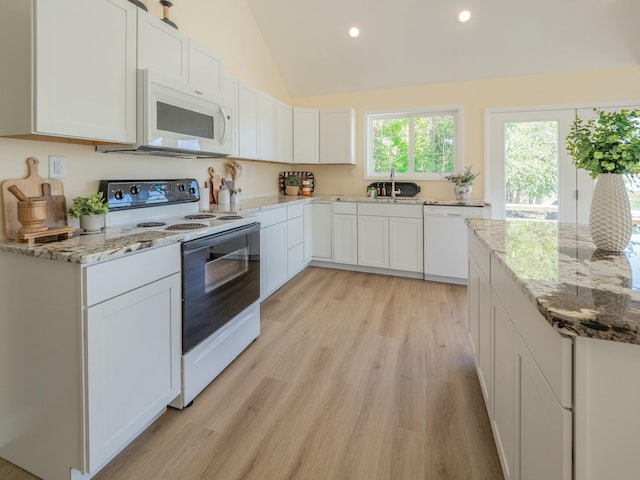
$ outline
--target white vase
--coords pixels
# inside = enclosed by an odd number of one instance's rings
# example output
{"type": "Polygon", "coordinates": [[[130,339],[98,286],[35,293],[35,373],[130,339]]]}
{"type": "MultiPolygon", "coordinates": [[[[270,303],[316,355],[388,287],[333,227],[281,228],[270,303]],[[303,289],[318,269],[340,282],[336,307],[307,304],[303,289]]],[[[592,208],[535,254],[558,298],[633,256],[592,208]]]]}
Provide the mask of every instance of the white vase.
{"type": "Polygon", "coordinates": [[[80,227],[83,231],[83,233],[95,233],[100,232],[105,225],[105,215],[100,214],[98,215],[81,215],[79,220],[80,222],[80,227]]]}
{"type": "Polygon", "coordinates": [[[598,249],[615,252],[622,252],[628,244],[631,236],[632,228],[632,218],[629,200],[623,176],[619,174],[600,174],[597,178],[592,200],[590,212],[590,231],[592,239],[598,249]]]}
{"type": "Polygon", "coordinates": [[[454,193],[456,200],[461,201],[465,201],[469,199],[472,191],[472,187],[471,184],[454,184],[454,193]]]}

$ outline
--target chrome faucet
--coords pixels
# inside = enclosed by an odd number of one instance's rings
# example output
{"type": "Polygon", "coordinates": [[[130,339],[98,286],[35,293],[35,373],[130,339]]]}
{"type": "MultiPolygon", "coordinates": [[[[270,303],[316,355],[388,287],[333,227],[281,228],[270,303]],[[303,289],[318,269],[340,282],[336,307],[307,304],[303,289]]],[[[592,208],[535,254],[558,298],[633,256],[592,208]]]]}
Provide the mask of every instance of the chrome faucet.
{"type": "Polygon", "coordinates": [[[401,193],[400,189],[396,190],[395,185],[395,170],[393,166],[392,166],[390,170],[391,191],[391,198],[395,200],[396,196],[396,194],[400,194],[401,193]]]}

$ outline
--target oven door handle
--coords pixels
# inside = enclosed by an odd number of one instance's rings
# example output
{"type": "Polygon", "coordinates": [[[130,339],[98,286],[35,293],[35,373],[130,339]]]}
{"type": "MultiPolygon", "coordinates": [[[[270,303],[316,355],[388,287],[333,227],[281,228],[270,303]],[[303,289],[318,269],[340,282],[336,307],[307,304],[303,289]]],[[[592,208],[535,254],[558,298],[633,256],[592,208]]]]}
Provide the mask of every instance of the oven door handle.
{"type": "Polygon", "coordinates": [[[260,230],[260,226],[259,223],[253,223],[245,226],[238,227],[218,233],[185,242],[182,245],[182,250],[184,254],[192,253],[203,248],[207,248],[241,236],[244,236],[260,230]]]}

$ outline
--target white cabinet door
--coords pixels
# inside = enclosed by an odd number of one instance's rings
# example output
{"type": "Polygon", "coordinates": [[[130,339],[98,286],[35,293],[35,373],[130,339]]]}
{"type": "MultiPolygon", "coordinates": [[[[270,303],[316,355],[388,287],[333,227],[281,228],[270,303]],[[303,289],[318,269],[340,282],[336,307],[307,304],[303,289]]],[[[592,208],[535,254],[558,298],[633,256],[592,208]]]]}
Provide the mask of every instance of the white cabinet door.
{"type": "Polygon", "coordinates": [[[511,321],[495,294],[492,297],[492,315],[494,359],[494,389],[493,393],[494,409],[492,419],[496,442],[506,480],[519,480],[514,466],[515,454],[515,430],[516,426],[514,362],[515,358],[514,329],[511,321]]]}
{"type": "Polygon", "coordinates": [[[356,118],[354,109],[350,108],[346,109],[321,110],[319,114],[319,159],[320,163],[348,164],[355,164],[355,136],[356,118]]]}
{"type": "Polygon", "coordinates": [[[276,161],[276,102],[274,98],[262,92],[259,92],[259,106],[258,110],[259,116],[258,130],[259,138],[258,142],[259,150],[259,159],[269,161],[276,161]]]}
{"type": "MultiPolygon", "coordinates": [[[[469,255],[468,262],[468,268],[469,276],[467,288],[468,314],[468,330],[476,364],[478,367],[479,339],[479,318],[480,314],[479,309],[479,296],[480,292],[479,281],[479,268],[474,258],[469,255]]],[[[483,388],[483,395],[487,398],[486,393],[483,388]]]]}
{"type": "Polygon", "coordinates": [[[312,248],[312,255],[313,259],[325,261],[333,261],[332,240],[332,203],[320,203],[312,202],[312,235],[313,239],[312,248]]]}
{"type": "Polygon", "coordinates": [[[294,163],[301,163],[310,164],[319,162],[319,110],[306,108],[295,107],[293,110],[293,159],[294,163]]]}
{"type": "MultiPolygon", "coordinates": [[[[389,268],[397,270],[416,272],[423,273],[423,218],[416,218],[389,217],[389,268]]],[[[466,230],[463,237],[466,239],[466,230]]]]}
{"type": "Polygon", "coordinates": [[[389,268],[389,217],[362,215],[358,215],[358,230],[357,234],[358,240],[358,265],[382,268],[389,268]]]}
{"type": "Polygon", "coordinates": [[[304,239],[304,246],[303,259],[305,264],[307,264],[311,261],[312,257],[313,243],[313,223],[312,218],[313,212],[313,208],[311,203],[306,203],[303,208],[303,217],[304,239]]]}
{"type": "Polygon", "coordinates": [[[36,117],[34,127],[36,133],[95,140],[122,142],[136,142],[136,21],[137,7],[124,0],[100,0],[89,2],[82,0],[36,0],[35,36],[35,106],[36,117]]]}
{"type": "Polygon", "coordinates": [[[138,40],[137,61],[138,69],[148,69],[159,73],[166,77],[178,79],[185,83],[189,83],[189,37],[150,14],[141,10],[138,14],[138,40]]]}
{"type": "Polygon", "coordinates": [[[206,95],[214,95],[218,96],[222,93],[223,73],[223,59],[202,45],[189,38],[188,47],[188,81],[189,85],[196,93],[206,95]]]}
{"type": "Polygon", "coordinates": [[[518,420],[515,425],[518,442],[514,450],[520,454],[516,464],[519,475],[512,477],[521,480],[572,480],[572,411],[561,406],[531,354],[518,334],[516,334],[515,344],[516,366],[515,402],[518,410],[515,415],[518,420]]]}
{"type": "Polygon", "coordinates": [[[258,148],[259,144],[258,130],[259,126],[259,91],[241,82],[238,82],[238,112],[237,116],[239,133],[239,155],[241,158],[254,159],[259,159],[259,154],[258,148]]]}
{"type": "Polygon", "coordinates": [[[262,252],[261,259],[264,275],[264,290],[263,299],[267,297],[285,283],[288,277],[287,262],[288,253],[287,242],[287,222],[281,222],[262,229],[261,232],[261,247],[262,252]]]}
{"type": "Polygon", "coordinates": [[[89,440],[88,470],[93,473],[107,459],[117,452],[180,393],[181,327],[180,274],[175,274],[86,309],[86,362],[88,430],[89,440]]]}
{"type": "Polygon", "coordinates": [[[357,215],[341,214],[334,214],[333,221],[334,234],[333,238],[334,256],[334,261],[338,263],[357,265],[358,261],[357,251],[358,249],[358,228],[357,215]]]}
{"type": "Polygon", "coordinates": [[[293,108],[283,102],[278,100],[276,103],[276,159],[278,162],[289,163],[293,163],[293,108]]]}
{"type": "Polygon", "coordinates": [[[493,357],[493,328],[491,298],[491,286],[489,281],[485,276],[481,269],[478,269],[478,277],[477,281],[478,289],[478,328],[477,361],[479,379],[486,403],[491,416],[493,409],[493,384],[494,378],[492,361],[493,357]]]}

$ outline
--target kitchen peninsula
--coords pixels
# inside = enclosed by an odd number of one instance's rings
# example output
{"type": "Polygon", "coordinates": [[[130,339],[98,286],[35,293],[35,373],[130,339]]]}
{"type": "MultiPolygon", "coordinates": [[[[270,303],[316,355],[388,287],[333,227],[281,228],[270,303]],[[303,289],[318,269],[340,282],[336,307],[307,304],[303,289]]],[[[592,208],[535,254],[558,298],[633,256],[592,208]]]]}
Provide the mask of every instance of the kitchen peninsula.
{"type": "Polygon", "coordinates": [[[640,399],[640,294],[637,290],[640,271],[640,238],[634,237],[624,254],[597,251],[591,240],[588,226],[535,221],[474,219],[467,222],[469,227],[469,326],[479,378],[506,479],[571,479],[592,480],[605,478],[628,479],[637,478],[638,458],[635,454],[640,422],[637,406],[640,399]]]}

